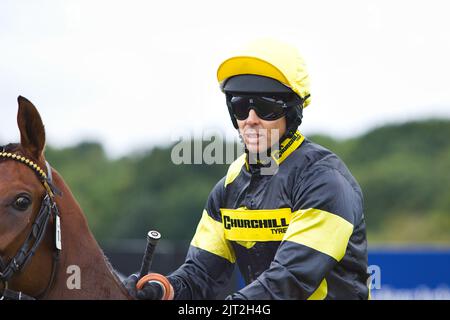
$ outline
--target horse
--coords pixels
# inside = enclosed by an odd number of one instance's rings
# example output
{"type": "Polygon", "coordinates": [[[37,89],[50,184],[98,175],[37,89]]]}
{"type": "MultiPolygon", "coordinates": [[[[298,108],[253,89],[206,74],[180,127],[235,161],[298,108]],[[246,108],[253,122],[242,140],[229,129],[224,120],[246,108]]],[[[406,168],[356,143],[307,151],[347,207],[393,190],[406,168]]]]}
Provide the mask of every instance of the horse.
{"type": "Polygon", "coordinates": [[[40,114],[34,105],[24,97],[19,96],[17,121],[20,132],[20,143],[0,146],[0,298],[19,299],[132,299],[106,258],[90,230],[83,212],[69,188],[59,173],[49,165],[44,156],[45,140],[45,130],[40,114]]]}

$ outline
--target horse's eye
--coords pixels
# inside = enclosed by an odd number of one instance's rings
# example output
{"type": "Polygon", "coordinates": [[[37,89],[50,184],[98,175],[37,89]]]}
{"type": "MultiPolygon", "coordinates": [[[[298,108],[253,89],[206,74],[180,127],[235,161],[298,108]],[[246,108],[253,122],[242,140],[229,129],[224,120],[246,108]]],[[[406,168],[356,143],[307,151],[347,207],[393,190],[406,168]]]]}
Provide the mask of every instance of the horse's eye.
{"type": "Polygon", "coordinates": [[[25,196],[20,196],[14,201],[13,206],[14,208],[20,211],[24,211],[27,210],[31,203],[31,199],[25,196]]]}

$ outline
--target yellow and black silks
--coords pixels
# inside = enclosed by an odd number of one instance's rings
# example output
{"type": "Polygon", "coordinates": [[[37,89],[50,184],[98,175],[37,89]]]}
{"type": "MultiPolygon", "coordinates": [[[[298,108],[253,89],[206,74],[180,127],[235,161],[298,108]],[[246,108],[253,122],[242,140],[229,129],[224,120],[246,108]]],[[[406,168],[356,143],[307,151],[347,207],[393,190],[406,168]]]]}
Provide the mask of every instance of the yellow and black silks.
{"type": "Polygon", "coordinates": [[[262,165],[249,165],[246,153],[236,160],[230,167],[226,176],[218,182],[210,194],[187,255],[185,263],[168,277],[176,291],[175,299],[213,299],[228,281],[236,263],[247,284],[238,294],[247,299],[367,299],[369,295],[367,284],[367,248],[362,193],[360,187],[342,161],[330,151],[306,139],[298,133],[282,143],[279,152],[273,159],[279,168],[274,175],[261,175],[262,165]]]}

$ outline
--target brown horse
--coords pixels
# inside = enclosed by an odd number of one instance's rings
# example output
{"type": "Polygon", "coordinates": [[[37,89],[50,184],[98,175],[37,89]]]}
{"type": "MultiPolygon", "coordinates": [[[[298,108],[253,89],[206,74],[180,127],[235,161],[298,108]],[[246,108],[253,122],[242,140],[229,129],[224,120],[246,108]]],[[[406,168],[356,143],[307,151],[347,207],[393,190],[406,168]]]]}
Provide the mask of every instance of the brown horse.
{"type": "Polygon", "coordinates": [[[83,212],[66,184],[58,173],[48,165],[44,157],[45,133],[41,117],[32,103],[23,97],[19,97],[18,123],[21,140],[20,144],[10,144],[0,148],[0,297],[21,298],[56,299],[132,299],[115,274],[89,229],[83,212]]]}

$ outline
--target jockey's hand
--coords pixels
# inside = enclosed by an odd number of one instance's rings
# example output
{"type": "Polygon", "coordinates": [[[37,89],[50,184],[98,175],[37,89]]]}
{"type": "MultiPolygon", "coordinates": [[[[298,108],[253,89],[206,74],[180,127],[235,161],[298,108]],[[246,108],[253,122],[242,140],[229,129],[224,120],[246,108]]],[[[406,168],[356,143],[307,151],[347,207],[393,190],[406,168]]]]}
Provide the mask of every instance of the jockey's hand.
{"type": "Polygon", "coordinates": [[[141,290],[136,289],[136,285],[139,280],[137,274],[133,274],[123,281],[123,285],[125,286],[129,293],[132,297],[141,300],[161,300],[163,296],[163,291],[162,287],[158,283],[152,282],[147,282],[141,290]]]}
{"type": "Polygon", "coordinates": [[[147,282],[142,289],[137,291],[137,298],[140,300],[161,300],[163,296],[163,291],[162,287],[158,283],[152,282],[147,282]]]}

